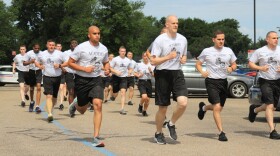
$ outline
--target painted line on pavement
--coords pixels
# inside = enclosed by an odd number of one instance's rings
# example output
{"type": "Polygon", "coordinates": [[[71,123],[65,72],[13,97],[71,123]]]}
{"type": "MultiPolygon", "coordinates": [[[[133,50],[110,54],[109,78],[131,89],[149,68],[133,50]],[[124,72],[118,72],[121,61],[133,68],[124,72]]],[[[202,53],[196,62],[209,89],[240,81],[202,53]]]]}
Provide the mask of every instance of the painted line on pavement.
{"type": "MultiPolygon", "coordinates": [[[[116,155],[111,152],[107,150],[103,147],[96,147],[92,146],[92,144],[86,140],[81,138],[82,137],[76,136],[70,131],[70,130],[66,128],[61,124],[58,121],[54,120],[51,123],[53,124],[61,130],[62,130],[64,134],[71,135],[74,137],[78,138],[77,141],[82,143],[87,146],[101,153],[106,155],[107,156],[114,156],[116,155]]],[[[44,110],[45,104],[46,106],[46,101],[45,101],[41,103],[42,113],[41,113],[44,118],[47,118],[48,116],[47,112],[44,110]]]]}

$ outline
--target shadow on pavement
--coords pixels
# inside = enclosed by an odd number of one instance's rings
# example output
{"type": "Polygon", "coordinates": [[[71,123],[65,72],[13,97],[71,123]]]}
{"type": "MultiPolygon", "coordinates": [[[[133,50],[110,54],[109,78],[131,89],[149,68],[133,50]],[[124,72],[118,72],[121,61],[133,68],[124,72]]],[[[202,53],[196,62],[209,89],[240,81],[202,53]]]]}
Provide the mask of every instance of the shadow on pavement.
{"type": "Polygon", "coordinates": [[[199,137],[211,139],[217,140],[218,139],[218,135],[214,133],[191,133],[187,134],[184,135],[186,135],[194,137],[199,137]]]}

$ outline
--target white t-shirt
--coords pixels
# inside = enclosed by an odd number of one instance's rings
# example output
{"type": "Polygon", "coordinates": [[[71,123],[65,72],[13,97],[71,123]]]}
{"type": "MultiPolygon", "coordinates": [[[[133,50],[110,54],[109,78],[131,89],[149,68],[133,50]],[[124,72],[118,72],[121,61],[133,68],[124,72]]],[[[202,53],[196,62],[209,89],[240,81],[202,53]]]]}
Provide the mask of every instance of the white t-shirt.
{"type": "Polygon", "coordinates": [[[227,69],[231,64],[231,63],[235,62],[237,58],[231,49],[227,47],[223,47],[222,49],[217,49],[214,47],[208,47],[210,48],[205,48],[201,53],[198,58],[198,60],[202,62],[206,62],[206,70],[208,71],[209,75],[208,77],[210,78],[217,79],[226,79],[228,74],[227,69]]]}
{"type": "Polygon", "coordinates": [[[46,50],[40,53],[39,53],[38,57],[36,61],[43,65],[44,65],[45,69],[42,70],[42,74],[46,76],[53,77],[57,77],[61,75],[62,73],[62,72],[61,68],[54,68],[54,64],[62,64],[63,62],[63,57],[61,52],[57,50],[52,51],[54,52],[48,52],[50,51],[46,50]]]}
{"type": "Polygon", "coordinates": [[[120,56],[116,56],[118,57],[113,58],[111,62],[110,63],[111,68],[113,68],[113,69],[121,72],[121,75],[117,77],[127,77],[128,75],[128,69],[129,69],[133,68],[131,67],[131,63],[130,59],[126,58],[128,57],[121,58],[120,56]]]}
{"type": "Polygon", "coordinates": [[[134,71],[138,73],[143,73],[143,76],[138,78],[141,80],[141,79],[144,80],[150,79],[152,78],[152,74],[150,72],[148,68],[150,67],[151,69],[151,71],[153,71],[155,67],[150,64],[149,62],[146,64],[143,62],[139,63],[138,64],[134,71]]]}
{"type": "MultiPolygon", "coordinates": [[[[31,50],[26,53],[27,55],[28,61],[32,60],[33,59],[37,60],[38,56],[41,51],[40,51],[37,53],[34,52],[34,50],[31,50]]],[[[29,69],[34,70],[39,70],[39,68],[34,65],[36,64],[33,63],[31,64],[29,64],[29,69]]]]}
{"type": "MultiPolygon", "coordinates": [[[[68,62],[69,59],[71,54],[72,54],[73,51],[70,49],[68,50],[63,52],[63,62],[68,62]]],[[[68,67],[64,67],[65,70],[69,73],[74,73],[77,72],[73,69],[68,67]]]]}
{"type": "Polygon", "coordinates": [[[274,49],[274,51],[270,49],[266,46],[263,46],[255,51],[250,58],[249,61],[255,63],[259,63],[260,66],[268,65],[270,66],[267,72],[261,71],[259,71],[260,75],[261,78],[269,80],[276,80],[280,78],[280,73],[276,71],[278,66],[279,68],[280,64],[280,46],[277,46],[275,51],[274,49]]]}
{"type": "Polygon", "coordinates": [[[134,70],[137,66],[137,63],[133,60],[129,60],[131,61],[130,64],[131,62],[130,67],[133,69],[130,75],[127,76],[132,76],[133,78],[134,74],[134,70]]]}
{"type": "Polygon", "coordinates": [[[96,77],[100,76],[101,71],[103,66],[103,63],[108,62],[108,49],[101,43],[100,42],[98,46],[95,46],[91,45],[89,41],[87,41],[80,44],[76,47],[74,51],[70,56],[72,59],[76,60],[76,64],[86,67],[89,66],[94,66],[94,68],[93,72],[89,73],[87,73],[83,71],[76,71],[76,74],[81,76],[84,77],[96,77]]]}
{"type": "Polygon", "coordinates": [[[165,33],[158,36],[153,43],[152,51],[151,54],[152,56],[161,57],[168,55],[171,51],[177,51],[177,57],[173,59],[167,61],[161,64],[156,66],[156,69],[159,70],[164,70],[162,69],[171,70],[180,70],[181,68],[180,58],[184,55],[186,56],[187,54],[187,39],[183,36],[181,34],[177,33],[175,38],[171,38],[166,34],[168,33],[165,33]]]}
{"type": "Polygon", "coordinates": [[[26,53],[24,55],[20,54],[17,54],[14,58],[13,60],[15,63],[17,70],[22,71],[24,72],[29,71],[29,65],[25,66],[23,64],[24,61],[28,61],[28,57],[27,57],[26,53]]]}

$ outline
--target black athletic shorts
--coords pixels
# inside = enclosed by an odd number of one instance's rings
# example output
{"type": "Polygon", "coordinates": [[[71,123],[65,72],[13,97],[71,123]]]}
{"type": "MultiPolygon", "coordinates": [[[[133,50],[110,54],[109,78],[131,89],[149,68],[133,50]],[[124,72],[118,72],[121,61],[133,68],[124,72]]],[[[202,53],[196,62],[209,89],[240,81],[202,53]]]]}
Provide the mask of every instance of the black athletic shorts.
{"type": "Polygon", "coordinates": [[[43,77],[43,81],[44,93],[46,95],[53,95],[54,98],[57,98],[59,88],[61,79],[61,76],[55,77],[49,77],[44,75],[43,77]]]}
{"type": "Polygon", "coordinates": [[[29,83],[31,87],[37,86],[35,85],[38,83],[40,83],[41,85],[42,81],[42,70],[38,69],[39,70],[29,70],[29,83]]]}
{"type": "Polygon", "coordinates": [[[16,80],[20,83],[24,83],[28,85],[30,84],[29,79],[29,72],[27,71],[21,71],[17,70],[18,74],[18,80],[16,80]]]}
{"type": "Polygon", "coordinates": [[[77,96],[78,104],[80,107],[87,105],[89,102],[92,103],[92,100],[96,98],[103,100],[104,96],[104,88],[101,77],[83,77],[76,74],[75,77],[75,92],[77,96]]]}
{"type": "Polygon", "coordinates": [[[110,83],[110,77],[102,77],[102,80],[104,87],[109,87],[110,83]]]}
{"type": "Polygon", "coordinates": [[[61,77],[61,81],[60,84],[65,84],[66,80],[65,82],[65,73],[62,73],[61,77]]]}
{"type": "Polygon", "coordinates": [[[132,87],[134,88],[135,82],[134,76],[130,76],[132,77],[127,77],[127,88],[132,87]]]}
{"type": "Polygon", "coordinates": [[[75,74],[66,72],[65,75],[65,80],[67,88],[67,90],[74,89],[75,85],[74,78],[75,80],[75,74]]]}
{"type": "Polygon", "coordinates": [[[140,94],[141,97],[143,93],[144,94],[148,94],[146,95],[151,98],[152,96],[152,84],[150,79],[144,80],[139,79],[138,83],[138,87],[140,94]]]}
{"type": "Polygon", "coordinates": [[[262,96],[262,101],[266,104],[274,104],[274,107],[276,107],[279,101],[280,93],[280,79],[276,80],[268,80],[261,78],[259,78],[260,90],[261,88],[262,96]]]}
{"type": "Polygon", "coordinates": [[[170,98],[172,92],[173,100],[176,101],[177,101],[177,97],[181,96],[185,96],[188,97],[188,93],[185,82],[184,77],[182,70],[157,70],[155,73],[155,104],[161,106],[167,106],[171,104],[170,98]]]}
{"type": "Polygon", "coordinates": [[[228,85],[227,79],[218,79],[206,78],[205,81],[205,83],[208,95],[208,99],[209,103],[214,104],[221,103],[219,104],[223,107],[225,103],[228,93],[227,87],[228,85]]]}
{"type": "Polygon", "coordinates": [[[113,85],[112,83],[113,89],[113,93],[116,93],[120,91],[120,89],[127,89],[127,77],[119,77],[115,75],[112,76],[113,85]]]}

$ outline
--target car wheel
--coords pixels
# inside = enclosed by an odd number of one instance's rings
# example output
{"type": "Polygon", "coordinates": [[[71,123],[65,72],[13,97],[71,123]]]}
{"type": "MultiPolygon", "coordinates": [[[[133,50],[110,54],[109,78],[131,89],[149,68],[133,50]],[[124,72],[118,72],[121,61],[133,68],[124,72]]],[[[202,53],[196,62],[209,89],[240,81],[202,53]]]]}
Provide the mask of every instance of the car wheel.
{"type": "Polygon", "coordinates": [[[0,86],[5,86],[5,83],[0,83],[0,86]]]}
{"type": "Polygon", "coordinates": [[[236,98],[243,98],[247,93],[247,88],[246,84],[245,84],[241,82],[234,82],[234,83],[230,85],[229,92],[231,97],[236,98]]]}

